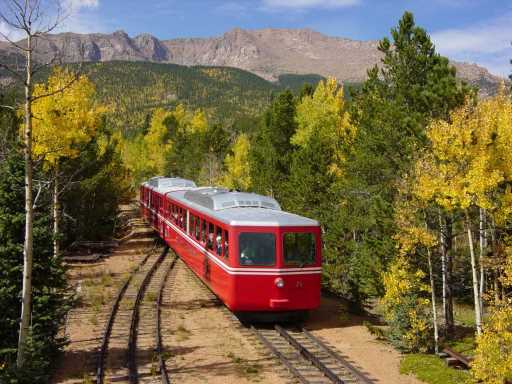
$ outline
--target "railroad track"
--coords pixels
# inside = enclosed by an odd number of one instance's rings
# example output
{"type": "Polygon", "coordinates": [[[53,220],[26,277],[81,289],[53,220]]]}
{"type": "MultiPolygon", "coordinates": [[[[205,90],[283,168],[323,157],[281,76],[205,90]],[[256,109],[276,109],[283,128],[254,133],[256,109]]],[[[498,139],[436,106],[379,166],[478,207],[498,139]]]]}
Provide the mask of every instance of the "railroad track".
{"type": "Polygon", "coordinates": [[[167,371],[162,357],[163,349],[160,329],[161,323],[160,315],[163,292],[168,276],[174,265],[176,257],[166,257],[169,249],[165,247],[159,252],[154,249],[144,257],[120,289],[114,302],[107,322],[104,331],[97,362],[96,383],[101,384],[106,382],[147,383],[168,383],[167,371]],[[155,360],[159,360],[159,367],[155,366],[155,360]]]}
{"type": "Polygon", "coordinates": [[[261,343],[271,351],[300,383],[307,384],[316,383],[314,384],[333,383],[339,384],[350,383],[370,384],[374,382],[319,339],[305,329],[288,330],[276,324],[273,328],[257,328],[253,325],[251,329],[261,343]]]}

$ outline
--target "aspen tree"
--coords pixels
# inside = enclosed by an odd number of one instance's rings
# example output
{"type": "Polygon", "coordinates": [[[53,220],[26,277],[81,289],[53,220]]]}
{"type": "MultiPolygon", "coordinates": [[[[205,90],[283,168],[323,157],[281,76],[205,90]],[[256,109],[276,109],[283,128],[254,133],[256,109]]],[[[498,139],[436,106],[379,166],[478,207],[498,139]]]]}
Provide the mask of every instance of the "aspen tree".
{"type": "MultiPolygon", "coordinates": [[[[23,144],[25,172],[25,224],[23,254],[23,282],[21,316],[17,354],[17,366],[19,370],[24,366],[26,345],[29,333],[32,303],[33,230],[34,215],[33,178],[32,127],[33,120],[32,111],[32,104],[36,99],[33,95],[33,77],[42,70],[58,61],[58,55],[43,63],[35,63],[34,54],[39,39],[46,34],[50,33],[61,24],[65,15],[63,11],[62,1],[58,0],[51,1],[43,0],[5,0],[0,7],[0,19],[8,28],[21,33],[24,39],[17,42],[11,39],[8,34],[0,31],[0,36],[9,43],[12,48],[24,58],[24,67],[21,71],[17,64],[13,66],[0,62],[0,67],[9,73],[17,81],[22,84],[24,89],[23,110],[23,144]]],[[[38,95],[38,98],[43,98],[49,95],[38,95]]]]}
{"type": "Polygon", "coordinates": [[[501,90],[499,95],[492,99],[481,101],[475,105],[473,101],[467,101],[465,106],[451,113],[450,122],[438,120],[432,122],[427,134],[432,146],[417,163],[415,172],[418,176],[418,182],[416,186],[416,194],[425,201],[433,201],[451,212],[457,210],[463,213],[471,263],[476,328],[479,335],[482,330],[482,316],[479,271],[474,244],[471,211],[474,208],[485,210],[499,221],[503,221],[511,215],[510,182],[512,178],[510,146],[512,142],[512,104],[501,90]]]}
{"type": "Polygon", "coordinates": [[[76,75],[66,69],[56,67],[48,80],[47,84],[36,84],[33,94],[36,99],[39,95],[50,95],[33,102],[32,111],[34,117],[33,128],[33,156],[42,159],[46,167],[53,172],[53,205],[52,212],[54,223],[54,257],[58,256],[60,252],[59,242],[60,228],[60,202],[59,197],[62,191],[60,184],[61,175],[59,174],[60,164],[64,159],[70,159],[78,157],[80,153],[79,146],[88,142],[95,136],[97,128],[100,123],[104,108],[96,106],[94,100],[95,88],[85,75],[80,76],[75,80],[76,75]]]}
{"type": "Polygon", "coordinates": [[[220,181],[225,187],[246,191],[251,187],[251,182],[249,156],[250,144],[249,138],[245,134],[241,134],[237,138],[231,149],[231,153],[226,156],[225,161],[226,172],[225,172],[220,181]]]}

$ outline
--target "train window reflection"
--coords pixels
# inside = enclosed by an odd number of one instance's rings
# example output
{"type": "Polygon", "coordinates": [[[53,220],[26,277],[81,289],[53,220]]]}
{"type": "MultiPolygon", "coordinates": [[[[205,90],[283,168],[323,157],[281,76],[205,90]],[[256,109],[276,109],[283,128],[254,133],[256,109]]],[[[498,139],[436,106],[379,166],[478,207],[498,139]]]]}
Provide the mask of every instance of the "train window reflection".
{"type": "Polygon", "coordinates": [[[239,257],[240,265],[250,265],[267,266],[275,264],[275,235],[271,233],[241,233],[239,237],[239,257]]]}
{"type": "Polygon", "coordinates": [[[314,233],[284,233],[284,261],[286,265],[294,265],[303,266],[308,264],[312,264],[315,262],[316,244],[314,233]]]}

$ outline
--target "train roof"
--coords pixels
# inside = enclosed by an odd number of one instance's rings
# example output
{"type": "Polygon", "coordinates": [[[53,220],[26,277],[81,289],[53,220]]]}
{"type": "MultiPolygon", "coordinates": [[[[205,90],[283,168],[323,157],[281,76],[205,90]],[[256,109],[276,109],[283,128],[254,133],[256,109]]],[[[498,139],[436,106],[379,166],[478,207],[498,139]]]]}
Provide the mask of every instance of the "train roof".
{"type": "Polygon", "coordinates": [[[168,196],[192,208],[229,225],[240,226],[319,226],[317,221],[287,212],[283,211],[275,199],[257,194],[232,191],[224,188],[212,187],[205,187],[186,190],[174,191],[167,193],[168,196]]]}
{"type": "Polygon", "coordinates": [[[156,191],[163,194],[169,192],[179,190],[184,190],[192,188],[197,188],[196,184],[192,181],[187,179],[181,178],[173,178],[169,177],[157,176],[158,177],[153,177],[143,184],[156,191]]]}

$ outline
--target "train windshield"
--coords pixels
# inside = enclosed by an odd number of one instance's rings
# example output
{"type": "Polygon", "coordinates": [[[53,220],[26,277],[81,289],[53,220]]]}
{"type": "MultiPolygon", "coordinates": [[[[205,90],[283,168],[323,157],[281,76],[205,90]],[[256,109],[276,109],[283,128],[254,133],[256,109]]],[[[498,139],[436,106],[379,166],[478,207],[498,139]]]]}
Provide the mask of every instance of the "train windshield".
{"type": "Polygon", "coordinates": [[[316,244],[315,235],[312,233],[306,233],[302,232],[292,233],[284,233],[284,261],[286,265],[292,265],[301,267],[305,265],[314,264],[316,251],[316,244]]]}
{"type": "Polygon", "coordinates": [[[241,233],[239,236],[239,259],[240,265],[244,265],[249,266],[249,265],[260,266],[271,266],[275,264],[275,247],[276,249],[275,240],[275,235],[271,233],[241,233]]]}

